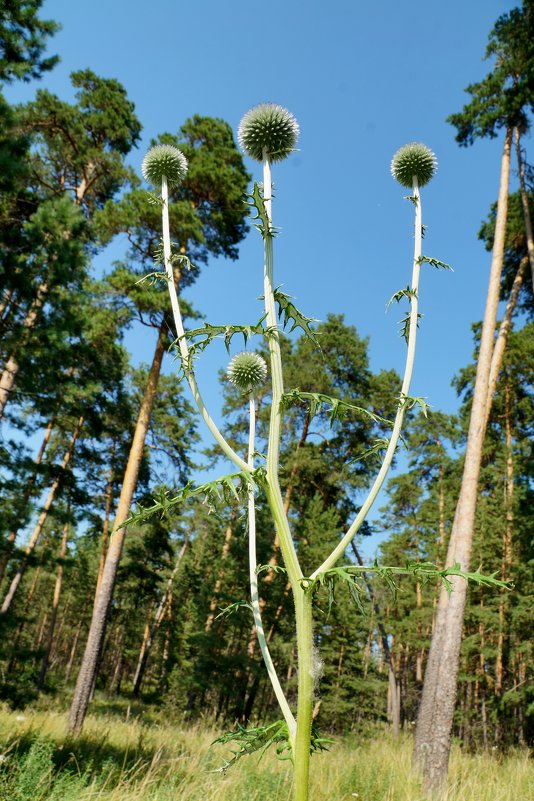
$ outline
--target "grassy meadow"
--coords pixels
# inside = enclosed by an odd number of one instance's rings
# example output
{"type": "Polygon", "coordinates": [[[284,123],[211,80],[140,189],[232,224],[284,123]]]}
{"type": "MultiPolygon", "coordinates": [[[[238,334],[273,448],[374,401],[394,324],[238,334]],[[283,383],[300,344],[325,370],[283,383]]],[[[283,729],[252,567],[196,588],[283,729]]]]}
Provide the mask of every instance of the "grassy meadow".
{"type": "MultiPolygon", "coordinates": [[[[268,753],[259,761],[256,755],[245,757],[225,772],[216,771],[230,755],[228,746],[210,746],[220,732],[208,723],[170,725],[162,716],[147,709],[117,706],[113,712],[99,712],[97,704],[96,713],[88,717],[83,735],[75,741],[65,738],[66,717],[64,713],[38,709],[19,712],[0,709],[0,801],[212,801],[291,801],[291,787],[287,763],[278,761],[274,753],[268,753]]],[[[419,784],[410,771],[411,741],[405,734],[396,742],[384,731],[373,738],[359,740],[351,736],[336,739],[329,752],[315,755],[312,760],[311,798],[315,801],[424,801],[419,784]]],[[[443,801],[531,801],[534,797],[534,766],[527,751],[516,751],[505,756],[493,754],[466,755],[456,747],[453,752],[449,786],[443,801]]]]}

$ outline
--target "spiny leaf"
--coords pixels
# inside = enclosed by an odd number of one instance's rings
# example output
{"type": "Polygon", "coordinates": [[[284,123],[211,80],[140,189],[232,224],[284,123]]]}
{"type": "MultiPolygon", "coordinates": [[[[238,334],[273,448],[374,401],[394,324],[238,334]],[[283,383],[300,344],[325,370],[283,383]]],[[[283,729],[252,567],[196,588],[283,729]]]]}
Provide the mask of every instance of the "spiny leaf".
{"type": "Polygon", "coordinates": [[[238,746],[236,750],[230,749],[233,757],[225,762],[216,772],[224,772],[244,756],[259,752],[260,760],[271,745],[276,745],[276,753],[279,758],[291,758],[291,748],[288,727],[283,719],[266,726],[244,728],[238,722],[236,730],[225,733],[216,739],[212,744],[225,744],[235,742],[238,746]]]}
{"type": "Polygon", "coordinates": [[[389,445],[389,440],[386,438],[375,438],[374,443],[371,447],[355,458],[348,463],[351,464],[358,461],[362,461],[380,453],[380,451],[386,450],[389,445]]]}
{"type": "MultiPolygon", "coordinates": [[[[409,313],[400,321],[400,335],[408,342],[410,332],[411,318],[411,312],[407,312],[409,313]]],[[[417,327],[419,327],[419,323],[423,315],[419,313],[417,315],[417,327]]]]}
{"type": "Polygon", "coordinates": [[[261,476],[260,470],[255,470],[248,476],[242,471],[224,475],[212,481],[196,486],[191,481],[172,496],[168,488],[161,488],[158,494],[153,499],[152,505],[145,507],[139,506],[119,528],[133,523],[137,524],[144,523],[153,516],[157,514],[163,519],[174,506],[181,505],[191,497],[205,496],[204,502],[213,505],[233,498],[239,501],[245,498],[248,485],[252,483],[255,487],[255,475],[261,476]]]}
{"type": "Polygon", "coordinates": [[[445,269],[451,271],[454,269],[448,264],[444,262],[434,258],[425,256],[421,256],[418,260],[420,264],[427,263],[434,267],[438,269],[445,269]]]}
{"type": "Polygon", "coordinates": [[[185,335],[188,341],[189,349],[195,354],[202,351],[215,339],[223,337],[226,349],[229,352],[232,339],[237,333],[243,336],[245,347],[250,338],[255,335],[265,335],[265,329],[262,324],[267,315],[265,313],[256,324],[244,325],[213,325],[208,323],[201,327],[188,331],[185,335]]]}
{"type": "Polygon", "coordinates": [[[399,303],[402,298],[406,297],[410,300],[417,297],[417,291],[408,286],[404,289],[400,290],[393,294],[389,300],[386,305],[386,312],[394,301],[399,303]]]}
{"type": "Polygon", "coordinates": [[[159,195],[148,191],[146,192],[148,201],[149,205],[156,205],[162,207],[164,204],[164,199],[159,195]]]}
{"type": "Polygon", "coordinates": [[[220,608],[220,613],[214,618],[217,619],[224,617],[228,617],[240,610],[240,609],[245,608],[252,612],[253,610],[252,606],[249,602],[245,601],[237,601],[223,608],[220,608]]]}
{"type": "Polygon", "coordinates": [[[434,579],[439,579],[449,594],[453,589],[453,585],[450,580],[450,576],[457,576],[481,586],[494,587],[509,589],[513,586],[510,582],[505,582],[496,578],[497,572],[486,576],[478,572],[463,571],[458,562],[446,568],[440,568],[430,562],[415,562],[407,560],[404,566],[388,566],[382,565],[376,561],[370,566],[350,565],[344,565],[336,568],[332,568],[319,574],[313,580],[305,578],[300,584],[308,583],[307,589],[313,591],[320,586],[326,586],[330,593],[329,583],[343,581],[348,588],[359,609],[363,614],[364,610],[361,600],[364,589],[356,579],[363,574],[374,573],[387,584],[394,595],[398,589],[397,577],[405,575],[413,577],[423,585],[434,579]]]}
{"type": "Polygon", "coordinates": [[[253,192],[247,195],[248,200],[246,201],[247,205],[256,210],[257,214],[250,218],[254,221],[259,221],[254,225],[260,232],[263,238],[276,236],[277,230],[272,224],[269,219],[262,194],[258,183],[254,181],[253,192]]]}
{"type": "MultiPolygon", "coordinates": [[[[230,760],[225,760],[224,764],[214,772],[224,772],[244,756],[258,752],[260,760],[270,746],[275,745],[277,758],[281,760],[292,759],[292,751],[287,723],[283,720],[279,720],[269,725],[245,728],[238,723],[237,728],[218,737],[212,744],[225,744],[235,742],[238,746],[236,750],[230,749],[233,756],[230,760]]],[[[325,751],[333,741],[320,736],[316,727],[312,724],[310,740],[310,753],[325,751]]]]}
{"type": "Polygon", "coordinates": [[[279,316],[282,321],[283,328],[285,329],[289,322],[293,322],[289,331],[290,334],[296,327],[300,328],[319,350],[322,350],[313,330],[310,326],[311,323],[318,322],[315,318],[311,318],[307,317],[301,312],[297,308],[291,301],[291,297],[278,288],[274,290],[274,297],[279,307],[279,316]]]}
{"type": "Polygon", "coordinates": [[[430,406],[426,401],[425,397],[417,397],[406,395],[401,395],[399,399],[400,404],[403,405],[407,409],[413,408],[417,405],[419,405],[425,417],[428,417],[428,410],[430,406]]]}
{"type": "Polygon", "coordinates": [[[347,588],[352,599],[361,613],[364,614],[365,612],[362,602],[362,595],[365,594],[365,589],[351,572],[346,567],[340,566],[321,573],[312,581],[307,578],[301,579],[301,584],[306,591],[315,592],[322,586],[327,590],[328,606],[327,616],[329,615],[332,607],[335,602],[335,589],[337,583],[342,582],[347,588]]]}
{"type": "Polygon", "coordinates": [[[149,282],[152,286],[159,282],[167,282],[168,278],[166,272],[162,271],[154,271],[142,277],[142,278],[135,282],[135,285],[141,285],[146,282],[149,282]]]}
{"type": "Polygon", "coordinates": [[[259,574],[263,572],[267,572],[271,571],[277,574],[280,573],[287,574],[287,571],[285,567],[275,564],[263,564],[256,567],[256,573],[259,574]]]}
{"type": "MultiPolygon", "coordinates": [[[[171,252],[169,261],[171,265],[177,265],[182,268],[184,267],[189,271],[197,271],[197,267],[192,263],[187,255],[179,252],[178,247],[175,243],[171,243],[171,252]]],[[[163,241],[154,249],[154,260],[155,264],[164,264],[165,260],[163,241]]]]}
{"type": "Polygon", "coordinates": [[[281,396],[281,404],[282,408],[288,408],[297,404],[307,402],[308,406],[310,419],[322,411],[325,406],[330,407],[329,412],[330,426],[332,427],[336,420],[342,422],[349,412],[370,419],[374,422],[392,426],[391,422],[365,409],[322,393],[302,392],[297,388],[281,396]]]}

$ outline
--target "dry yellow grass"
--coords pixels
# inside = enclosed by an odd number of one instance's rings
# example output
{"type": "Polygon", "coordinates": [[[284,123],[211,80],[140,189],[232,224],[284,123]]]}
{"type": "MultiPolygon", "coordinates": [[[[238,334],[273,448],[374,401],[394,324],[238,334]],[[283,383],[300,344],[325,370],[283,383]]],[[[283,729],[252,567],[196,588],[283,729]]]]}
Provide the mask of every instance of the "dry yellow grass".
{"type": "MultiPolygon", "coordinates": [[[[0,741],[5,755],[1,764],[0,801],[174,801],[291,801],[291,782],[288,764],[277,760],[274,754],[267,754],[260,762],[256,756],[245,757],[225,773],[215,772],[229,752],[227,746],[209,747],[218,732],[206,723],[171,726],[160,722],[148,713],[127,721],[115,715],[89,716],[82,737],[74,741],[65,738],[66,716],[60,713],[36,711],[20,714],[0,710],[0,741]],[[34,742],[45,745],[44,749],[30,748],[34,742]]],[[[360,742],[351,737],[337,739],[330,752],[313,756],[311,798],[315,801],[423,801],[419,782],[410,770],[411,742],[407,736],[395,741],[385,733],[381,737],[360,742]]],[[[534,767],[526,751],[518,751],[505,757],[494,754],[467,755],[454,748],[451,764],[449,785],[443,801],[532,801],[534,797],[534,767]]]]}

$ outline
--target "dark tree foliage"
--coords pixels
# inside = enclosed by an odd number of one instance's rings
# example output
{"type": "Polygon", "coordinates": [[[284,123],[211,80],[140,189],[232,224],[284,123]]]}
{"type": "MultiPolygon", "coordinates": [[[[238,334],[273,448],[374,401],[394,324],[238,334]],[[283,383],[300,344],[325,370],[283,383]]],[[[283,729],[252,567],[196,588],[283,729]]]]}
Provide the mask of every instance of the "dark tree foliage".
{"type": "Polygon", "coordinates": [[[0,81],[9,82],[16,80],[27,81],[42,77],[43,73],[52,69],[59,60],[59,56],[44,57],[48,37],[57,32],[61,26],[56,22],[49,20],[42,20],[38,16],[43,0],[3,0],[0,9],[0,81]]]}
{"type": "MultiPolygon", "coordinates": [[[[509,296],[512,285],[522,259],[528,259],[528,254],[522,203],[520,196],[518,192],[509,196],[505,245],[501,289],[501,300],[506,300],[509,296]]],[[[518,302],[518,310],[530,316],[534,312],[534,298],[532,292],[532,283],[527,277],[522,284],[518,302]]],[[[485,244],[486,249],[491,251],[493,246],[496,212],[496,204],[493,204],[487,220],[483,223],[479,232],[479,237],[485,244]]],[[[529,196],[529,205],[532,217],[534,218],[534,197],[531,192],[529,196]]]]}
{"type": "Polygon", "coordinates": [[[466,90],[472,98],[460,113],[450,115],[448,121],[457,128],[456,140],[463,146],[470,146],[476,138],[496,137],[501,129],[517,127],[523,134],[529,127],[528,112],[534,111],[534,0],[524,0],[522,8],[517,8],[499,18],[490,35],[485,57],[494,59],[494,68],[482,81],[468,86],[466,90]]]}

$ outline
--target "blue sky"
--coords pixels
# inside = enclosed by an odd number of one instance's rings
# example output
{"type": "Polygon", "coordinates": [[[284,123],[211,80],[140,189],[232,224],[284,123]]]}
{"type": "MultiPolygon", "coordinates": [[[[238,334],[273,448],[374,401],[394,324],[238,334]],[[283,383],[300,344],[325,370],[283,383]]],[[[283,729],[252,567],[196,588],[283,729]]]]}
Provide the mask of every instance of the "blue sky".
{"type": "MultiPolygon", "coordinates": [[[[459,0],[400,3],[393,0],[309,2],[244,3],[240,0],[192,2],[120,0],[44,0],[41,16],[59,21],[64,29],[52,39],[48,51],[60,53],[62,63],[38,85],[12,87],[6,94],[11,101],[29,99],[40,84],[68,100],[73,97],[68,73],[86,67],[123,83],[143,125],[142,145],[129,159],[138,169],[150,138],[164,131],[175,131],[193,113],[225,118],[235,130],[243,113],[258,102],[273,101],[287,107],[298,119],[301,130],[298,153],[274,169],[275,194],[274,221],[282,230],[275,251],[275,279],[307,315],[324,320],[328,312],[340,313],[370,339],[371,367],[402,370],[406,347],[397,334],[401,308],[384,309],[389,296],[410,282],[413,207],[402,198],[406,193],[389,175],[391,155],[405,142],[422,141],[435,151],[439,165],[437,176],[423,193],[423,214],[427,229],[425,252],[454,266],[453,274],[425,268],[420,293],[422,320],[412,394],[426,396],[433,407],[453,413],[458,404],[450,379],[472,356],[471,324],[483,316],[490,257],[476,237],[479,228],[497,194],[502,137],[460,149],[445,117],[461,109],[468,98],[463,88],[485,76],[490,65],[482,61],[488,34],[496,19],[519,3],[493,0],[459,0]]],[[[210,322],[255,322],[260,315],[262,248],[260,236],[253,229],[241,248],[240,262],[214,261],[187,295],[210,322]]],[[[218,391],[214,368],[227,362],[223,346],[200,369],[200,382],[217,418],[218,391]]],[[[134,329],[126,339],[135,361],[149,361],[154,344],[134,329]]],[[[98,270],[105,270],[125,252],[120,240],[98,260],[98,270]]],[[[249,170],[261,181],[257,165],[248,161],[249,170]]]]}

